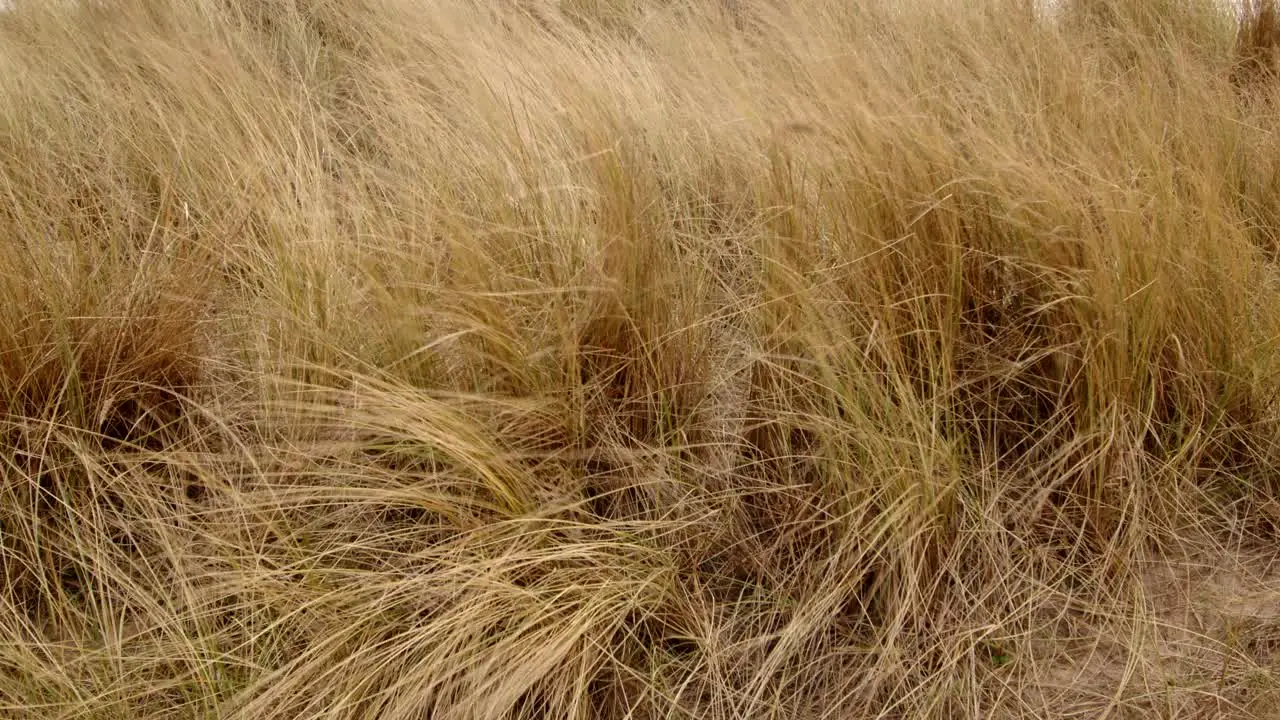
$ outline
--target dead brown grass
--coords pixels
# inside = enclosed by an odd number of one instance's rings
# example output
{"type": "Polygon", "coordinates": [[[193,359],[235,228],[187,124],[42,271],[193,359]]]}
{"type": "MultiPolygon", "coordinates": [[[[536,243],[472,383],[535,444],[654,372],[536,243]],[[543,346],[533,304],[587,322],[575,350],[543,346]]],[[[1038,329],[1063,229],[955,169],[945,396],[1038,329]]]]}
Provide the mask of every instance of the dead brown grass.
{"type": "Polygon", "coordinates": [[[1045,10],[1027,2],[545,1],[120,0],[89,5],[24,5],[0,18],[0,715],[37,718],[861,718],[1273,717],[1280,709],[1280,596],[1273,538],[1280,527],[1277,231],[1280,216],[1273,3],[1251,3],[1242,19],[1210,3],[1087,1],[1045,10]]]}

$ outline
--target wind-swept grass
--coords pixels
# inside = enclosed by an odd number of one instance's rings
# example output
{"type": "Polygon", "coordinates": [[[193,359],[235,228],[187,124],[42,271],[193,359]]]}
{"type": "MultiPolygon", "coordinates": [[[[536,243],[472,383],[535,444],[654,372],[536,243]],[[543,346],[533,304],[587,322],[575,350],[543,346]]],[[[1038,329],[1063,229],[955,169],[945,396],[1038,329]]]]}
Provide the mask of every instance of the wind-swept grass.
{"type": "Polygon", "coordinates": [[[79,5],[22,3],[0,18],[0,715],[41,718],[706,718],[1273,717],[1280,709],[1280,575],[1273,564],[1280,521],[1280,276],[1280,155],[1276,4],[1117,0],[846,3],[833,0],[434,0],[117,0],[79,5]]]}

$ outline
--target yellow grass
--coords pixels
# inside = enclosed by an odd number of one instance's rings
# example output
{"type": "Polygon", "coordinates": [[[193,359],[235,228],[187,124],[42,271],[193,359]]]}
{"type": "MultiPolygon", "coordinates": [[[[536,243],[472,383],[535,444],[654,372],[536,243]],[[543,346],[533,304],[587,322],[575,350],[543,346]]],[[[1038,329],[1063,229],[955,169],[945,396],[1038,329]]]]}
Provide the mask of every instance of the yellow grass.
{"type": "Polygon", "coordinates": [[[1280,22],[1273,2],[1252,2],[1240,16],[1207,0],[1063,0],[1049,9],[1022,0],[113,0],[86,4],[19,2],[0,24],[0,717],[48,718],[637,718],[1266,718],[1280,714],[1280,346],[1280,22]]]}

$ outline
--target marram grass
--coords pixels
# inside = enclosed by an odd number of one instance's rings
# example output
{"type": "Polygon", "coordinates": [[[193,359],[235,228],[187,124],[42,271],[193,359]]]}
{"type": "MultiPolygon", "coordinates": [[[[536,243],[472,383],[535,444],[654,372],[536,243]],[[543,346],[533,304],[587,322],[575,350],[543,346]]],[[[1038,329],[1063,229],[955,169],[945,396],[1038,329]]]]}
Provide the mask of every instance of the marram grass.
{"type": "Polygon", "coordinates": [[[19,2],[0,22],[0,716],[24,718],[604,719],[677,718],[1270,718],[1280,713],[1280,408],[1280,25],[1275,4],[1161,0],[881,0],[111,0],[78,4],[19,2]]]}

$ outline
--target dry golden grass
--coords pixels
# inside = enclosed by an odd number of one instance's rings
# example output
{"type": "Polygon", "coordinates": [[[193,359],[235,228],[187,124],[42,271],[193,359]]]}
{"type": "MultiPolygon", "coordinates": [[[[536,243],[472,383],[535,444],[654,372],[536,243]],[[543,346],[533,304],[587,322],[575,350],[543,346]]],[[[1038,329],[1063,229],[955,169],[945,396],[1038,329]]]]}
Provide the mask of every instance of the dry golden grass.
{"type": "Polygon", "coordinates": [[[1280,131],[1276,4],[1256,1],[1239,17],[1207,0],[1074,0],[1045,11],[1024,0],[431,0],[113,0],[94,4],[24,3],[0,19],[0,717],[42,718],[1103,718],[1280,716],[1280,271],[1280,131]]]}

